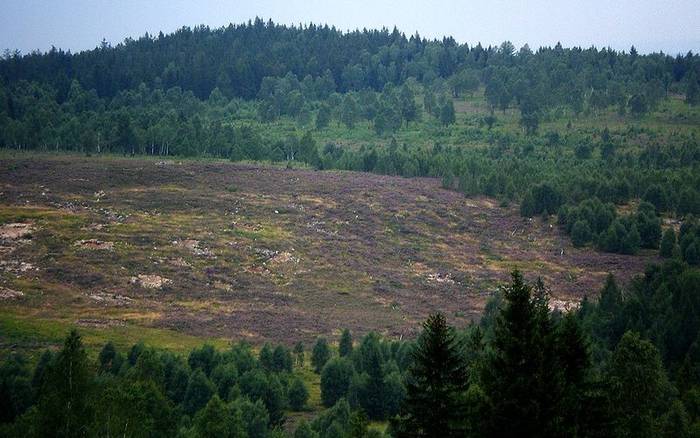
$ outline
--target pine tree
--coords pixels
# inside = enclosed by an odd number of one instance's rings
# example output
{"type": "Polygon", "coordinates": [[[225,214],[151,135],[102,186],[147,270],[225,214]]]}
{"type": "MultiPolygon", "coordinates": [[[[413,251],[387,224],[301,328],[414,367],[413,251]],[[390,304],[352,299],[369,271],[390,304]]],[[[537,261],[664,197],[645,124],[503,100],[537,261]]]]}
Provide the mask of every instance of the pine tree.
{"type": "Polygon", "coordinates": [[[323,404],[327,407],[331,407],[341,398],[347,397],[348,391],[354,372],[352,364],[347,358],[333,358],[325,365],[321,374],[321,380],[320,384],[321,390],[321,397],[323,404]]]}
{"type": "Polygon", "coordinates": [[[233,406],[228,406],[215,394],[207,404],[195,417],[195,428],[198,437],[205,438],[241,438],[245,436],[245,431],[240,410],[233,406]]]}
{"type": "Polygon", "coordinates": [[[288,391],[288,397],[290,408],[297,411],[301,411],[306,405],[309,395],[308,390],[300,378],[295,378],[290,385],[288,391]]]}
{"type": "Polygon", "coordinates": [[[676,236],[674,230],[670,228],[663,232],[662,240],[661,240],[659,253],[662,257],[667,258],[672,257],[676,244],[676,236]]]}
{"type": "Polygon", "coordinates": [[[660,427],[658,416],[658,411],[662,406],[662,398],[667,386],[667,382],[660,356],[658,351],[651,342],[641,339],[637,333],[627,331],[620,341],[613,354],[607,370],[609,395],[614,409],[613,415],[616,425],[615,436],[650,437],[658,436],[660,427]]]}
{"type": "Polygon", "coordinates": [[[330,359],[331,353],[325,338],[319,337],[316,342],[313,348],[312,352],[311,363],[316,373],[320,373],[323,368],[328,360],[330,359]]]}
{"type": "Polygon", "coordinates": [[[455,437],[463,435],[463,427],[465,407],[463,401],[463,396],[468,386],[468,371],[461,345],[456,338],[454,331],[447,323],[444,316],[439,313],[430,316],[423,326],[423,332],[419,338],[412,354],[413,362],[409,369],[406,386],[407,395],[402,406],[400,418],[395,422],[398,437],[455,437]]]}
{"type": "Polygon", "coordinates": [[[440,123],[444,126],[448,126],[456,122],[455,111],[454,105],[451,99],[444,99],[444,100],[440,108],[440,123]]]}
{"type": "Polygon", "coordinates": [[[344,329],[341,335],[338,348],[340,357],[344,357],[350,355],[353,349],[353,343],[351,334],[348,329],[344,329]]]}
{"type": "Polygon", "coordinates": [[[294,347],[294,355],[296,356],[296,360],[295,361],[297,366],[302,367],[304,366],[305,359],[304,344],[301,342],[297,342],[294,347]]]}
{"type": "Polygon", "coordinates": [[[88,402],[92,386],[92,377],[90,372],[86,353],[83,347],[81,338],[76,330],[72,330],[66,339],[63,348],[57,355],[54,361],[49,368],[47,377],[42,387],[39,402],[39,429],[43,436],[70,437],[85,435],[87,426],[91,418],[92,405],[88,402]]]}
{"type": "Polygon", "coordinates": [[[556,436],[562,432],[558,428],[562,420],[558,408],[562,397],[564,382],[560,363],[555,346],[556,339],[548,308],[547,292],[540,281],[534,292],[531,286],[527,285],[519,271],[512,273],[512,284],[504,291],[505,305],[497,319],[494,331],[493,350],[487,360],[482,378],[485,392],[493,403],[489,436],[512,436],[514,432],[523,437],[556,436]]]}

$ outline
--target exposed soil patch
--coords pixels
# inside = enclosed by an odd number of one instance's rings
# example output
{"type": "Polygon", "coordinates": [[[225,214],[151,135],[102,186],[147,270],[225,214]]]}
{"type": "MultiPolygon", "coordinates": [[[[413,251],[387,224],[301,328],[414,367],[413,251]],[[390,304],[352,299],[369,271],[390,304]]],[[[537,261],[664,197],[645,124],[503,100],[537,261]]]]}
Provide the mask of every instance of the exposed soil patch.
{"type": "Polygon", "coordinates": [[[0,287],[0,300],[12,300],[21,298],[25,295],[24,294],[23,292],[10,289],[2,287],[0,287]]]}
{"type": "Polygon", "coordinates": [[[76,325],[81,327],[98,328],[102,329],[110,327],[121,326],[125,326],[127,322],[123,320],[111,319],[101,319],[83,318],[75,321],[76,325]]]}
{"type": "Polygon", "coordinates": [[[115,306],[119,307],[131,305],[134,301],[132,298],[122,295],[103,292],[95,292],[88,294],[88,297],[95,302],[109,306],[115,306]]]}
{"type": "Polygon", "coordinates": [[[172,280],[156,275],[139,274],[139,275],[130,278],[130,283],[135,284],[147,289],[160,289],[164,286],[172,283],[172,280]]]}
{"type": "Polygon", "coordinates": [[[103,241],[96,239],[88,239],[86,240],[80,240],[75,243],[75,245],[81,248],[91,250],[114,250],[114,243],[112,242],[103,241]]]}
{"type": "Polygon", "coordinates": [[[7,240],[27,239],[32,237],[33,228],[33,224],[23,223],[7,223],[9,224],[0,225],[0,239],[7,240]]]}
{"type": "Polygon", "coordinates": [[[190,251],[197,256],[202,256],[209,257],[213,256],[212,252],[207,248],[201,247],[199,241],[194,239],[187,239],[180,241],[173,241],[173,245],[184,248],[190,251]]]}
{"type": "Polygon", "coordinates": [[[37,267],[31,263],[26,262],[17,260],[0,260],[0,270],[11,273],[16,274],[21,274],[37,270],[37,267]]]}

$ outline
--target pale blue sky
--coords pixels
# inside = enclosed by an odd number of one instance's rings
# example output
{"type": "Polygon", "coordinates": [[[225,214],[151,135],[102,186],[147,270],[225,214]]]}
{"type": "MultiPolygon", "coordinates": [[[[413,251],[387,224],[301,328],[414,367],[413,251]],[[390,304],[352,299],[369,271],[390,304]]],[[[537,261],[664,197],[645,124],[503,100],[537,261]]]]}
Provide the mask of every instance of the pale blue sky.
{"type": "Polygon", "coordinates": [[[213,27],[246,21],[257,16],[286,24],[313,23],[327,23],[342,29],[396,27],[410,35],[416,31],[426,37],[454,36],[459,42],[493,44],[509,39],[518,47],[527,42],[534,48],[560,41],[566,46],[607,46],[625,50],[634,44],[641,52],[662,51],[671,54],[700,51],[700,0],[594,0],[580,1],[534,0],[527,1],[497,0],[462,1],[450,0],[420,1],[358,0],[350,1],[290,0],[226,1],[204,0],[196,1],[174,0],[3,0],[0,6],[0,49],[19,49],[25,53],[34,49],[48,50],[52,45],[74,51],[93,48],[104,38],[113,43],[146,33],[170,32],[184,25],[206,24],[213,27]]]}

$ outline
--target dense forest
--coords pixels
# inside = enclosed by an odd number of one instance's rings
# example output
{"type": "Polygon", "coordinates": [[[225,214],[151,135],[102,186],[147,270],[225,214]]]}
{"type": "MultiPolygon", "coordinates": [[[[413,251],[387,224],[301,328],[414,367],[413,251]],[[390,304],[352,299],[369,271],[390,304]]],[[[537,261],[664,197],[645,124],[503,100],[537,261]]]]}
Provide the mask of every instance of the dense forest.
{"type": "Polygon", "coordinates": [[[87,351],[78,332],[69,333],[61,350],[48,350],[36,359],[9,353],[0,368],[0,436],[99,436],[264,437],[291,434],[296,438],[316,437],[541,436],[700,437],[700,171],[700,56],[621,52],[605,48],[515,47],[508,41],[494,48],[458,43],[453,39],[431,40],[384,29],[343,32],[327,26],[285,26],[258,20],[217,29],[185,27],[169,35],[147,36],[74,54],[57,49],[44,53],[6,52],[0,60],[0,148],[23,151],[65,151],[89,155],[112,154],[261,161],[300,166],[441,179],[443,188],[493,198],[504,206],[517,205],[522,216],[553,218],[577,246],[621,254],[658,253],[660,261],[623,288],[610,276],[599,294],[594,291],[574,310],[564,313],[550,309],[548,288],[540,281],[530,285],[519,272],[488,303],[483,317],[463,331],[452,328],[441,313],[430,316],[419,339],[399,341],[371,333],[357,340],[345,329],[337,343],[320,337],[313,345],[253,347],[239,342],[222,351],[206,344],[182,356],[139,343],[124,352],[108,342],[99,353],[87,351]],[[307,369],[319,376],[322,413],[314,418],[308,415],[310,387],[303,377],[307,369]]]}
{"type": "MultiPolygon", "coordinates": [[[[407,38],[397,30],[341,32],[327,26],[290,27],[257,21],[213,30],[206,27],[184,28],[170,35],[146,36],[111,46],[105,42],[93,50],[73,54],[54,49],[46,53],[6,53],[0,63],[0,145],[5,148],[135,154],[219,157],[231,159],[299,163],[321,169],[359,170],[384,174],[441,177],[444,186],[472,195],[494,196],[505,203],[519,202],[523,216],[559,214],[559,220],[577,246],[591,245],[608,252],[633,253],[645,248],[658,248],[661,240],[660,216],[700,215],[700,159],[695,111],[681,110],[669,115],[671,126],[660,125],[653,115],[668,113],[667,103],[679,95],[689,109],[700,101],[700,57],[692,53],[682,56],[617,52],[609,49],[544,47],[534,52],[526,46],[518,51],[509,43],[487,48],[456,43],[453,39],[427,40],[417,35],[407,38]],[[482,96],[489,111],[456,119],[455,105],[476,94],[482,96]],[[578,119],[624,117],[610,129],[605,121],[586,129],[574,127],[578,119]],[[647,202],[630,214],[619,216],[617,207],[640,199],[647,202]],[[519,129],[510,129],[507,121],[514,111],[519,129]],[[541,123],[556,127],[542,132],[541,123]],[[369,141],[351,141],[358,136],[369,141]]],[[[681,256],[695,264],[700,243],[695,233],[680,235],[681,256]]]]}
{"type": "Polygon", "coordinates": [[[0,368],[0,432],[5,436],[113,436],[252,437],[284,436],[285,430],[295,437],[454,436],[530,436],[691,437],[700,434],[700,377],[698,363],[700,323],[698,319],[700,272],[677,260],[648,270],[624,291],[609,277],[596,303],[584,300],[578,309],[564,314],[550,309],[548,288],[540,281],[529,285],[517,270],[511,283],[492,299],[481,321],[460,332],[450,327],[442,314],[431,315],[417,341],[389,341],[371,332],[356,343],[345,329],[335,347],[320,337],[308,352],[300,342],[293,349],[265,344],[256,352],[245,343],[236,343],[222,352],[206,344],[183,357],[137,344],[125,353],[108,342],[94,359],[87,354],[77,331],[70,332],[61,351],[46,350],[32,368],[21,354],[9,355],[0,368]],[[307,361],[320,378],[321,401],[327,409],[311,421],[300,419],[293,430],[284,427],[287,414],[306,410],[310,389],[293,371],[304,368],[307,361]],[[370,426],[370,420],[390,421],[386,432],[370,426]]]}

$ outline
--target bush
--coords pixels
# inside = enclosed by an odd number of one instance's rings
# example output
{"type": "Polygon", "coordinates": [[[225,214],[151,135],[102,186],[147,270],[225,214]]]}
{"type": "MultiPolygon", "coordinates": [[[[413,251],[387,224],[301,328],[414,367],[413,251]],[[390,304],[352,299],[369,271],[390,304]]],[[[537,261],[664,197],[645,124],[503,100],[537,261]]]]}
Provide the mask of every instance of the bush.
{"type": "Polygon", "coordinates": [[[321,376],[321,397],[323,404],[327,407],[331,407],[340,399],[347,396],[349,386],[354,373],[354,367],[346,358],[334,358],[327,363],[324,367],[321,376]]]}
{"type": "Polygon", "coordinates": [[[191,375],[188,384],[183,404],[186,412],[190,415],[194,414],[207,404],[215,391],[214,386],[201,369],[196,369],[191,375]]]}
{"type": "Polygon", "coordinates": [[[590,227],[586,221],[580,220],[574,224],[572,228],[571,235],[572,242],[575,247],[579,247],[583,246],[591,240],[591,231],[590,227]]]}
{"type": "Polygon", "coordinates": [[[307,402],[309,397],[309,393],[306,387],[303,382],[299,378],[295,378],[291,383],[288,390],[288,396],[289,404],[292,410],[298,411],[303,410],[307,402]]]}
{"type": "Polygon", "coordinates": [[[641,247],[655,249],[653,248],[658,248],[661,237],[661,221],[656,215],[653,205],[643,202],[638,208],[635,218],[635,224],[639,232],[641,240],[641,247]]]}
{"type": "Polygon", "coordinates": [[[669,228],[663,234],[660,245],[660,254],[662,257],[669,258],[673,256],[673,252],[676,245],[676,236],[674,230],[669,228]]]}
{"type": "Polygon", "coordinates": [[[645,192],[642,198],[644,201],[648,202],[653,205],[658,212],[668,211],[669,207],[669,201],[668,196],[666,192],[660,185],[656,184],[657,185],[651,185],[645,192]]]}
{"type": "Polygon", "coordinates": [[[313,348],[312,353],[311,362],[315,372],[320,373],[326,363],[330,358],[331,353],[327,342],[325,338],[320,337],[317,340],[313,348]]]}

